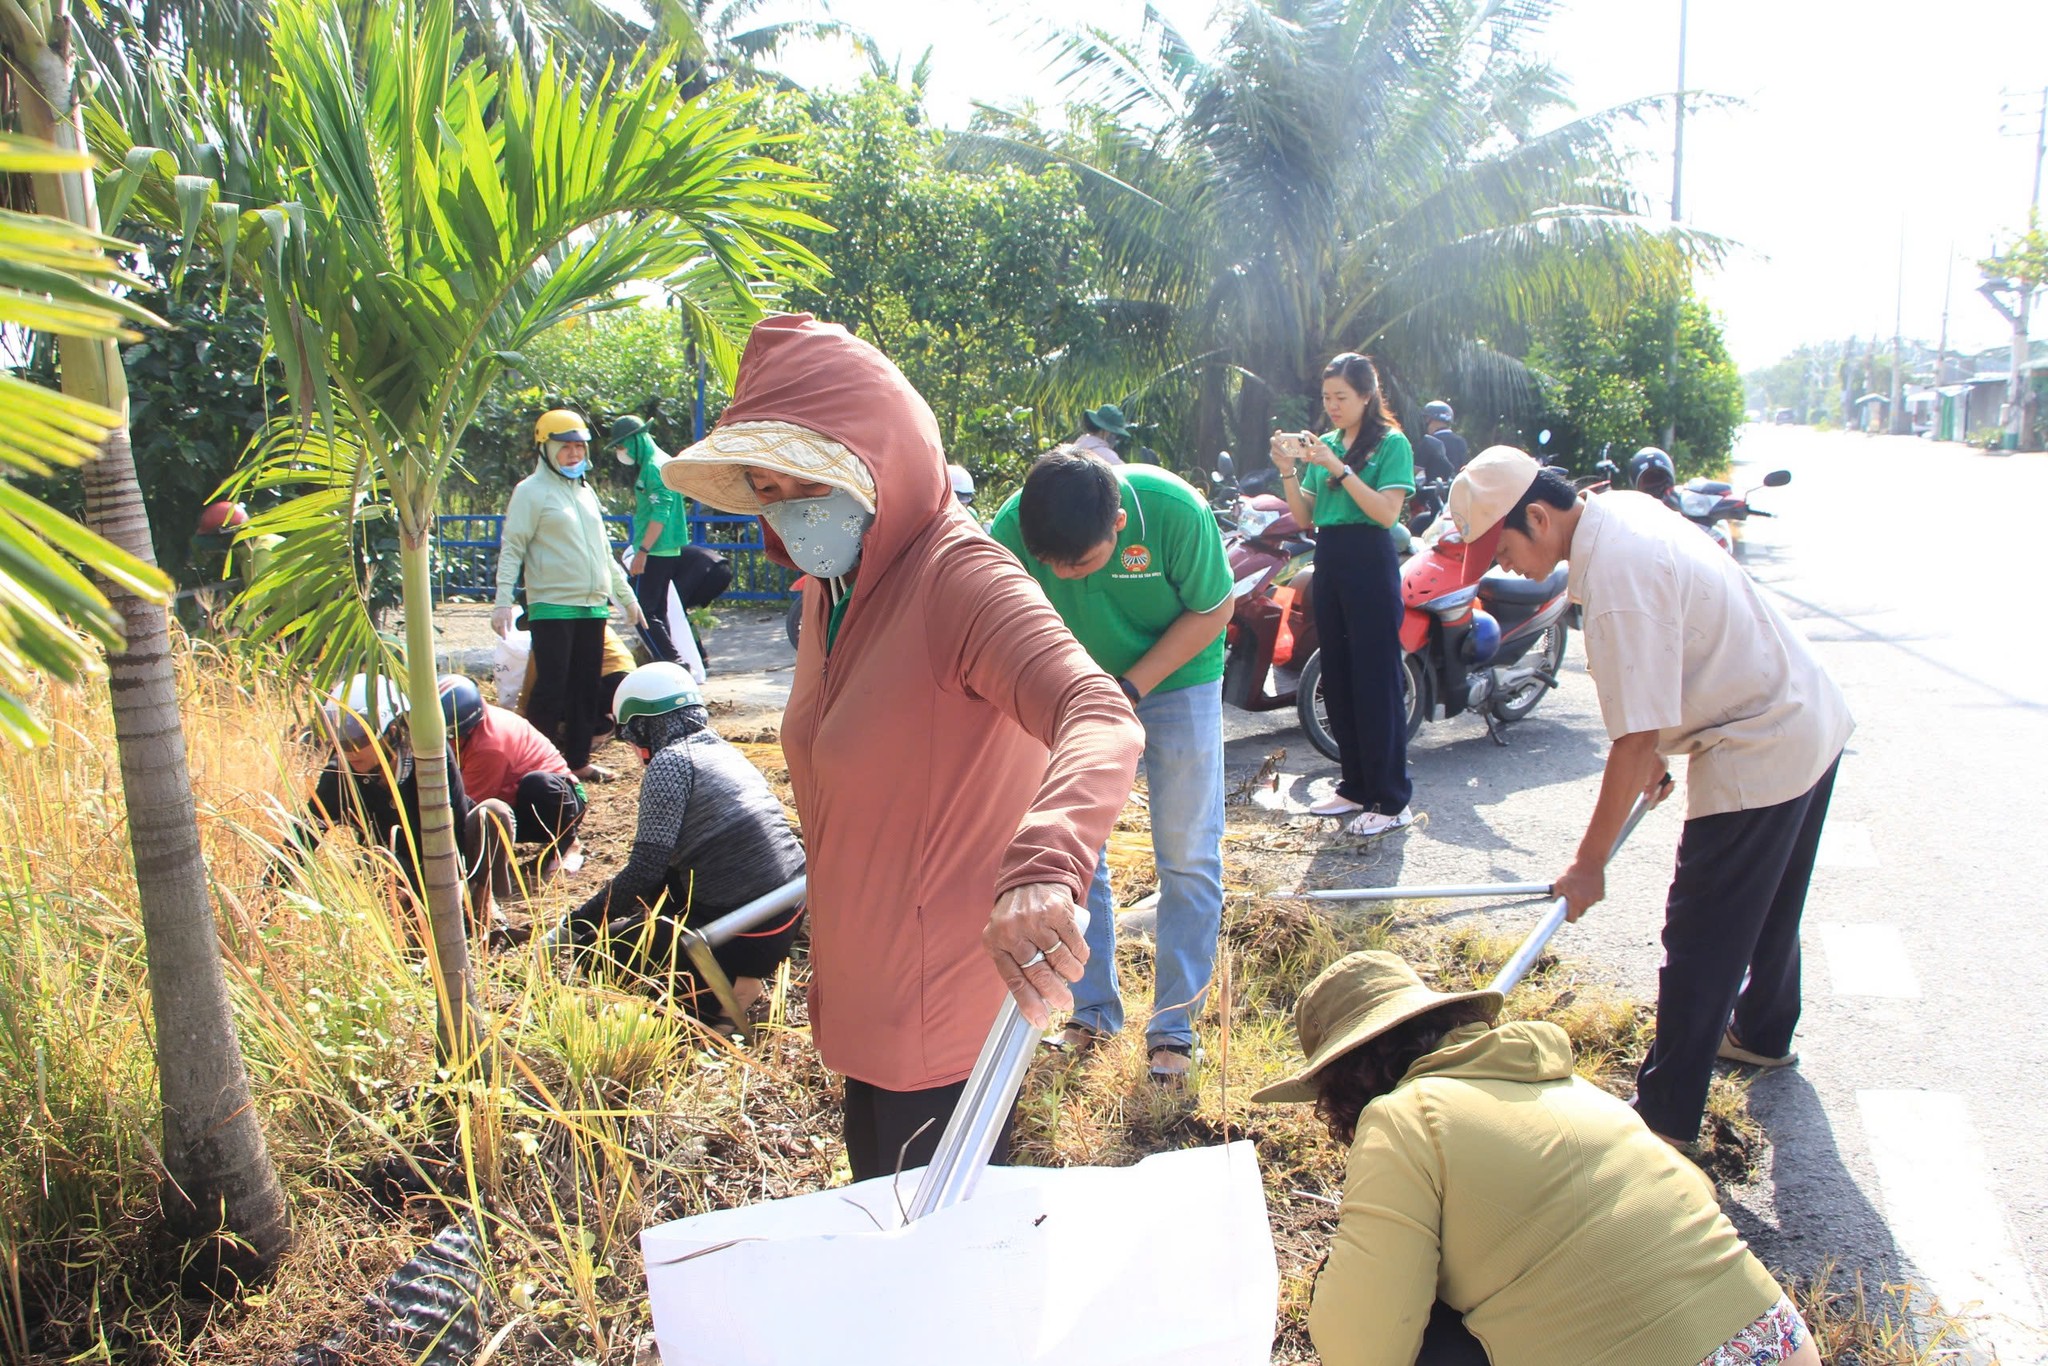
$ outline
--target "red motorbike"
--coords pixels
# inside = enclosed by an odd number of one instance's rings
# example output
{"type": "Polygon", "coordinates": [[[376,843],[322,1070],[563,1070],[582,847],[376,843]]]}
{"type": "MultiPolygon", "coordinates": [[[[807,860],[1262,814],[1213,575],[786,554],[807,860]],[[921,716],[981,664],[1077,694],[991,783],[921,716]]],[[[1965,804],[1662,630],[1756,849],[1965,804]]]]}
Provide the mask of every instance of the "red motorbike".
{"type": "MultiPolygon", "coordinates": [[[[1490,571],[1501,531],[1498,525],[1474,544],[1465,545],[1446,515],[1431,526],[1401,570],[1405,612],[1401,632],[1407,736],[1412,740],[1425,720],[1472,711],[1482,714],[1495,741],[1504,744],[1499,727],[1526,718],[1557,682],[1568,639],[1567,567],[1561,566],[1541,582],[1490,571]]],[[[1320,657],[1309,657],[1300,673],[1298,703],[1301,722],[1317,749],[1334,760],[1339,756],[1322,698],[1320,657]]]]}
{"type": "Polygon", "coordinates": [[[1239,488],[1229,453],[1223,453],[1211,478],[1216,487],[1211,503],[1223,535],[1234,582],[1234,610],[1226,632],[1226,660],[1222,686],[1222,701],[1247,711],[1271,711],[1295,704],[1305,666],[1318,649],[1312,600],[1314,570],[1312,533],[1304,533],[1283,499],[1270,493],[1239,488]]]}

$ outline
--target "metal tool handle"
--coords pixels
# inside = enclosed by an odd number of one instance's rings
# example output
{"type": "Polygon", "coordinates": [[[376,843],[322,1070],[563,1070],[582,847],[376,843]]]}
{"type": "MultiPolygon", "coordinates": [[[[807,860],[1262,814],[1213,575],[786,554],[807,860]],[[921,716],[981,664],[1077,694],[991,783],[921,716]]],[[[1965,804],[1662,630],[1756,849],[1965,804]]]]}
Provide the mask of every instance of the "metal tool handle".
{"type": "MultiPolygon", "coordinates": [[[[1489,984],[1489,988],[1504,995],[1511,991],[1531,969],[1550,939],[1566,921],[1569,903],[1565,897],[1558,896],[1535,927],[1489,984]]],[[[1607,862],[1611,861],[1650,808],[1651,800],[1647,793],[1638,796],[1629,816],[1610,849],[1607,862]]],[[[1663,785],[1667,790],[1671,782],[1667,775],[1663,785]]]]}
{"type": "MultiPolygon", "coordinates": [[[[717,946],[764,923],[778,913],[792,908],[804,900],[807,889],[807,877],[799,876],[703,927],[699,934],[708,945],[717,946]]],[[[544,938],[543,948],[551,952],[566,945],[572,932],[570,919],[566,918],[544,938]]]]}
{"type": "Polygon", "coordinates": [[[1552,890],[1549,883],[1494,883],[1490,884],[1456,884],[1374,888],[1344,888],[1316,890],[1297,894],[1307,899],[1331,902],[1375,902],[1405,900],[1472,898],[1507,898],[1547,895],[1552,890]]]}
{"type": "MultiPolygon", "coordinates": [[[[1039,1044],[1038,1031],[1023,1014],[1014,995],[1006,991],[998,1015],[909,1206],[908,1222],[971,1198],[1039,1044]]],[[[1075,907],[1080,934],[1085,934],[1089,917],[1085,907],[1075,907]]]]}

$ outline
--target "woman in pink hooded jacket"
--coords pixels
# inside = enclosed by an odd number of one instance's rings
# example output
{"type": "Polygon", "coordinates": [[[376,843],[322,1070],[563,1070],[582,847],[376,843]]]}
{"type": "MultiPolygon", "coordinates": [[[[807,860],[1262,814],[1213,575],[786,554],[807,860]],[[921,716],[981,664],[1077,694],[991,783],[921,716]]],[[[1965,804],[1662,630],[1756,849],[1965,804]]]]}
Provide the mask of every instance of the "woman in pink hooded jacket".
{"type": "Polygon", "coordinates": [[[962,511],[952,494],[937,424],[927,404],[882,353],[837,326],[790,314],[759,323],[742,358],[733,399],[716,429],[663,467],[669,486],[724,511],[760,513],[770,554],[808,574],[796,671],[781,733],[807,848],[812,950],[810,1025],[825,1064],[845,1077],[845,1135],[855,1180],[927,1161],[1009,987],[1032,1022],[1045,1028],[1050,1008],[1067,1008],[1087,954],[1077,918],[1100,848],[1129,792],[1144,736],[1119,688],[1086,655],[1025,572],[962,511]]]}

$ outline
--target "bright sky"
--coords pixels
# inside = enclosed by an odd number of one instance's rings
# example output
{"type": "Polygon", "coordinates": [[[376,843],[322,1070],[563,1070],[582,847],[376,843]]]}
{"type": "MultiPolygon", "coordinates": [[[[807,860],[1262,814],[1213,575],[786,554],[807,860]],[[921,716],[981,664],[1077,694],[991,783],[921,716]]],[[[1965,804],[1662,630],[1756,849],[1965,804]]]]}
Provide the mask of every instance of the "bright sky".
{"type": "MultiPolygon", "coordinates": [[[[1891,334],[1904,234],[1903,332],[1933,342],[1942,327],[1944,285],[1952,278],[1950,348],[1970,351],[2007,342],[2008,330],[1976,289],[1975,259],[2023,224],[2033,173],[2035,118],[2048,77],[2048,4],[2037,0],[1976,0],[1953,11],[1892,0],[1698,0],[1691,7],[1687,86],[1743,102],[1687,119],[1683,207],[1686,221],[1743,245],[1702,289],[1724,316],[1729,342],[1743,368],[1769,363],[1803,341],[1891,334]]],[[[886,55],[901,52],[906,73],[928,45],[936,49],[929,105],[941,124],[964,124],[974,100],[1059,102],[1038,41],[1041,25],[1089,22],[1135,34],[1143,0],[1035,0],[1028,7],[987,0],[830,0],[833,16],[873,35],[886,55]]],[[[1585,111],[1672,88],[1676,81],[1679,0],[1563,0],[1544,44],[1585,111]]],[[[804,85],[830,86],[855,81],[865,65],[841,47],[791,53],[780,65],[804,85]]],[[[1669,212],[1672,138],[1666,122],[1645,137],[1640,179],[1660,215],[1669,212]]],[[[1157,7],[1191,36],[1205,28],[1214,0],[1156,0],[1157,7]]]]}

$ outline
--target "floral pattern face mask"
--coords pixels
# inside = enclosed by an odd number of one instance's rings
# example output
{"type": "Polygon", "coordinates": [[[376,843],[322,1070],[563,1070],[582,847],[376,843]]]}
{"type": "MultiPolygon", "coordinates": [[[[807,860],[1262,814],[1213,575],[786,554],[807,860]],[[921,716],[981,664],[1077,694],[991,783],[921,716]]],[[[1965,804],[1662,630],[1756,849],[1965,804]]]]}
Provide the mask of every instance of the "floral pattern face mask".
{"type": "Polygon", "coordinates": [[[836,487],[830,493],[816,498],[794,499],[765,504],[759,514],[781,540],[793,563],[802,571],[820,579],[833,579],[852,570],[860,558],[863,537],[875,518],[852,492],[836,487]]]}

